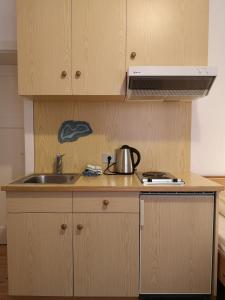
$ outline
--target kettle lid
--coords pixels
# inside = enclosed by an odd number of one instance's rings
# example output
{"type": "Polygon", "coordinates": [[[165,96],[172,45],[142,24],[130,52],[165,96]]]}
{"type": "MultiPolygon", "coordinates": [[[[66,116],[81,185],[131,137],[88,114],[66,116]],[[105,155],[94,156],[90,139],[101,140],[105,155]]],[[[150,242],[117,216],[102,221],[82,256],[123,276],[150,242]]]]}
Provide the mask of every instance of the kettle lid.
{"type": "Polygon", "coordinates": [[[124,145],[119,149],[130,149],[130,146],[126,145],[124,145]]]}

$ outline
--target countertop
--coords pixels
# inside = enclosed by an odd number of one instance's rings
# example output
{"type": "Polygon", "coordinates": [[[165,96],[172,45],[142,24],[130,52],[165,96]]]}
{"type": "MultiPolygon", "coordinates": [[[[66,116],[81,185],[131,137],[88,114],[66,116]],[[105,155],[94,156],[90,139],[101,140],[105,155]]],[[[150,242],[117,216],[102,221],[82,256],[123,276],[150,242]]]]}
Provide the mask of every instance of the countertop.
{"type": "Polygon", "coordinates": [[[224,186],[225,188],[225,176],[207,176],[205,177],[220,184],[224,186]]]}
{"type": "Polygon", "coordinates": [[[28,192],[50,192],[95,191],[115,191],[154,192],[218,192],[223,190],[225,187],[217,183],[204,177],[191,173],[178,173],[172,172],[176,177],[181,178],[185,181],[185,185],[163,185],[143,186],[135,174],[133,175],[111,175],[109,176],[103,175],[96,177],[86,177],[82,176],[73,184],[10,184],[1,186],[1,191],[28,192]]]}

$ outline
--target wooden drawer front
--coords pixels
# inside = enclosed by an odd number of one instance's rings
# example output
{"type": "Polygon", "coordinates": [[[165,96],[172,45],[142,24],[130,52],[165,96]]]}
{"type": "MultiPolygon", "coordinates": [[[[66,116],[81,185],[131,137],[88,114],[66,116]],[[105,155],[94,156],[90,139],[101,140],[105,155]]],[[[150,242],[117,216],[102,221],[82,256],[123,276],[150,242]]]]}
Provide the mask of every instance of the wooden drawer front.
{"type": "Polygon", "coordinates": [[[219,251],[218,264],[218,277],[222,284],[225,286],[225,255],[220,252],[219,251]]]}
{"type": "Polygon", "coordinates": [[[73,194],[73,211],[76,212],[124,212],[139,213],[139,193],[127,192],[78,192],[73,194]]]}
{"type": "Polygon", "coordinates": [[[37,192],[7,192],[7,206],[8,212],[12,213],[25,212],[72,212],[72,193],[67,193],[37,192]]]}

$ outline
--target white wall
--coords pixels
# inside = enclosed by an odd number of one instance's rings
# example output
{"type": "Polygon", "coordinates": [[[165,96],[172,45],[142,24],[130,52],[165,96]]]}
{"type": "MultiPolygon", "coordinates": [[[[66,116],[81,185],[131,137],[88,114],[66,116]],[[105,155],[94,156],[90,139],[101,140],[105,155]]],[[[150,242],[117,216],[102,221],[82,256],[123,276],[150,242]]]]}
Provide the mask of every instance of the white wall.
{"type": "Polygon", "coordinates": [[[29,174],[34,173],[34,135],[33,106],[33,100],[28,98],[24,98],[24,131],[25,151],[25,174],[27,175],[29,174]]]}
{"type": "Polygon", "coordinates": [[[211,91],[209,96],[203,99],[198,100],[193,103],[192,128],[192,149],[191,170],[196,173],[203,175],[225,175],[225,0],[210,0],[209,29],[209,65],[218,66],[218,76],[211,91]]]}
{"type": "Polygon", "coordinates": [[[0,0],[0,50],[12,50],[16,49],[16,0],[0,0]]]}
{"type": "MultiPolygon", "coordinates": [[[[24,131],[23,108],[23,100],[17,94],[17,71],[15,66],[0,66],[0,186],[8,183],[24,174],[24,131]]],[[[6,205],[5,192],[0,192],[0,244],[4,240],[4,236],[6,221],[6,205]]]]}

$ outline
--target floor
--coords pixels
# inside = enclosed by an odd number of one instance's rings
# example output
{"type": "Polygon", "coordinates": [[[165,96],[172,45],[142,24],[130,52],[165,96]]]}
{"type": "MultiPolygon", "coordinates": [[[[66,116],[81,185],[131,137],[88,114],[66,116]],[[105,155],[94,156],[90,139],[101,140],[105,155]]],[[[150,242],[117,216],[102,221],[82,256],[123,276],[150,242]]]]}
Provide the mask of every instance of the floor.
{"type": "Polygon", "coordinates": [[[225,288],[220,282],[218,285],[218,294],[217,299],[220,300],[225,300],[225,288]]]}
{"type": "MultiPolygon", "coordinates": [[[[0,300],[30,300],[28,299],[36,300],[40,298],[40,300],[49,300],[49,299],[53,300],[54,298],[58,300],[64,300],[66,299],[70,300],[74,298],[52,297],[12,297],[7,295],[8,291],[8,286],[7,267],[7,251],[6,246],[4,246],[0,245],[0,300]]],[[[215,300],[225,300],[225,288],[222,284],[218,283],[218,295],[215,300]]],[[[187,299],[191,300],[191,297],[187,299]]],[[[160,300],[160,298],[157,299],[160,300]]],[[[171,297],[170,300],[172,300],[171,297]]],[[[96,297],[95,300],[97,299],[96,297]]],[[[125,298],[120,298],[123,299],[125,298]]]]}

